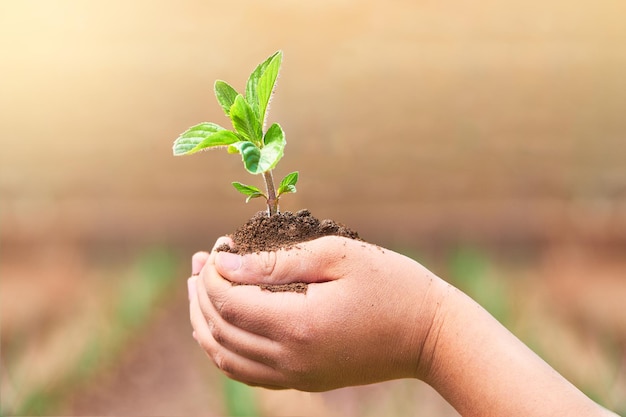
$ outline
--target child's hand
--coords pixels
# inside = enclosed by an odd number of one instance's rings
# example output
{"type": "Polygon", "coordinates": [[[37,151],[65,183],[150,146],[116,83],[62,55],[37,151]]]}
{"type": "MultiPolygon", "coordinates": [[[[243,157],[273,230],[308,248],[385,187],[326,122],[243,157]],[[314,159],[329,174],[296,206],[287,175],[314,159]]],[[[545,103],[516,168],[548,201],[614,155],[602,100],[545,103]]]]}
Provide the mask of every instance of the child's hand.
{"type": "MultiPolygon", "coordinates": [[[[445,283],[414,261],[396,253],[359,241],[331,236],[300,244],[291,249],[241,256],[223,252],[194,255],[194,266],[205,265],[197,279],[192,279],[197,294],[191,296],[191,317],[196,339],[222,371],[232,378],[249,384],[275,388],[293,388],[309,391],[318,391],[403,377],[419,377],[428,369],[430,354],[423,349],[434,320],[438,295],[445,283]],[[307,293],[271,293],[253,285],[235,285],[231,284],[282,284],[292,282],[309,282],[307,293]]],[[[230,241],[222,237],[216,245],[230,241]]]]}

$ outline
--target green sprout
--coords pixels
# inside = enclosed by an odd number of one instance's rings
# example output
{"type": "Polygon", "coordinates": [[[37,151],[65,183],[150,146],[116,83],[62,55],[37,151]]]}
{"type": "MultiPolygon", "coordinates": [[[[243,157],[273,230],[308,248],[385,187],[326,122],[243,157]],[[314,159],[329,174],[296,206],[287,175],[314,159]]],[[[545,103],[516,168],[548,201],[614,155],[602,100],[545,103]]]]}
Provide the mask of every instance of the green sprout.
{"type": "Polygon", "coordinates": [[[232,123],[233,130],[226,129],[214,123],[204,122],[189,128],[176,139],[173,146],[173,152],[175,156],[192,154],[201,150],[226,147],[228,152],[241,154],[245,169],[252,174],[262,174],[266,188],[266,193],[256,187],[238,182],[231,183],[235,188],[247,197],[246,202],[253,198],[264,197],[267,203],[269,216],[279,212],[278,202],[281,195],[287,193],[295,193],[299,172],[293,172],[285,176],[276,190],[271,172],[283,156],[286,143],[284,131],[278,123],[273,123],[269,128],[265,129],[268,106],[276,83],[282,60],[282,51],[278,51],[256,67],[249,77],[246,84],[245,95],[240,94],[229,84],[220,80],[215,82],[214,89],[217,100],[232,123]]]}

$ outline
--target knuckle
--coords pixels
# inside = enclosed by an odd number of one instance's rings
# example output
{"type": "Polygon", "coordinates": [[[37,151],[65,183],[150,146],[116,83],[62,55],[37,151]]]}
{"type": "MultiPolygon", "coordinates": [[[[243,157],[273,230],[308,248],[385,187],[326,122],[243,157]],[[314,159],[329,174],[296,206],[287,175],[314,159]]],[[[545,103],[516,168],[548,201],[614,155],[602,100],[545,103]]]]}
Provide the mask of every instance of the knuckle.
{"type": "Polygon", "coordinates": [[[238,309],[231,307],[231,302],[230,304],[226,298],[220,305],[216,307],[216,309],[220,317],[225,321],[229,323],[236,323],[239,317],[240,313],[238,309]]]}
{"type": "Polygon", "coordinates": [[[226,295],[223,291],[209,291],[208,293],[208,297],[216,312],[220,313],[221,309],[222,311],[223,306],[227,300],[226,295]]]}
{"type": "Polygon", "coordinates": [[[233,361],[229,360],[224,356],[222,356],[219,368],[222,372],[230,378],[235,379],[236,379],[236,374],[233,365],[233,361]]]}
{"type": "Polygon", "coordinates": [[[302,315],[293,323],[292,332],[292,338],[294,343],[302,349],[306,349],[310,346],[314,339],[316,331],[314,322],[310,316],[302,315]]]}
{"type": "Polygon", "coordinates": [[[215,291],[211,294],[209,292],[209,297],[214,308],[217,313],[222,316],[225,309],[226,309],[229,302],[229,298],[227,292],[222,290],[223,291],[215,291]]]}
{"type": "Polygon", "coordinates": [[[230,369],[230,366],[225,356],[222,352],[218,351],[212,355],[212,359],[216,367],[225,373],[229,373],[230,369]]]}
{"type": "Polygon", "coordinates": [[[223,356],[218,352],[216,352],[211,355],[211,358],[214,364],[217,368],[221,370],[222,369],[223,361],[223,356]]]}
{"type": "Polygon", "coordinates": [[[241,327],[250,321],[251,315],[252,313],[250,309],[238,302],[231,302],[228,298],[224,298],[220,304],[215,306],[215,310],[221,319],[216,321],[222,321],[237,327],[241,327]]]}
{"type": "Polygon", "coordinates": [[[258,261],[259,270],[258,272],[264,277],[268,278],[272,276],[274,272],[276,266],[277,256],[275,251],[268,252],[260,252],[259,255],[259,263],[258,261]]]}
{"type": "Polygon", "coordinates": [[[217,343],[221,345],[225,342],[224,341],[223,333],[220,327],[215,325],[212,325],[210,330],[212,336],[216,343],[217,343]]]}

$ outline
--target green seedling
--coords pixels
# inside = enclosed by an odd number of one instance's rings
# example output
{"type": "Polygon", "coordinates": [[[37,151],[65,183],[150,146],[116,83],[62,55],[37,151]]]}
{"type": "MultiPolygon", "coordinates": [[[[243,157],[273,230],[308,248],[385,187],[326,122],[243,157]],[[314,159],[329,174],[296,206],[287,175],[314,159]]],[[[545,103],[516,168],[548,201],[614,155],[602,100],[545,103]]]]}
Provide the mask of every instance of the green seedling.
{"type": "Polygon", "coordinates": [[[226,148],[228,152],[241,154],[245,169],[252,174],[261,174],[264,180],[266,191],[262,191],[257,187],[236,182],[231,183],[235,188],[247,197],[246,202],[253,198],[262,197],[266,200],[270,216],[279,212],[278,202],[282,194],[296,192],[296,185],[298,178],[298,172],[292,172],[284,177],[276,189],[274,185],[272,171],[283,156],[286,143],[284,131],[278,123],[274,123],[265,130],[265,125],[269,103],[275,87],[282,60],[282,52],[278,51],[256,67],[247,80],[245,91],[245,95],[240,94],[229,84],[220,80],[215,82],[214,89],[217,100],[232,123],[233,130],[229,130],[210,122],[203,122],[188,129],[175,140],[172,151],[175,156],[192,154],[202,150],[217,148],[226,148]]]}

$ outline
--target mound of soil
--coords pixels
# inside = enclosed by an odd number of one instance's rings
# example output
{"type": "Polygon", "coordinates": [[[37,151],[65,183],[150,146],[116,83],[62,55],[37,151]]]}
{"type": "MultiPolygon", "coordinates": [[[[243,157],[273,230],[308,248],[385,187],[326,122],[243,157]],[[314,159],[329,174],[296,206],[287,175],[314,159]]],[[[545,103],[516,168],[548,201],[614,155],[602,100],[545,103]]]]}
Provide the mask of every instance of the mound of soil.
{"type": "MultiPolygon", "coordinates": [[[[327,219],[321,221],[312,215],[309,210],[304,209],[294,213],[288,211],[269,216],[263,211],[257,213],[230,235],[233,241],[234,246],[223,245],[217,248],[218,251],[226,251],[237,254],[256,253],[264,251],[275,251],[281,249],[289,249],[300,243],[316,239],[320,237],[332,235],[361,240],[357,232],[343,225],[327,219]]],[[[261,288],[272,292],[291,291],[305,293],[308,285],[303,282],[280,285],[260,284],[261,288]]]]}

